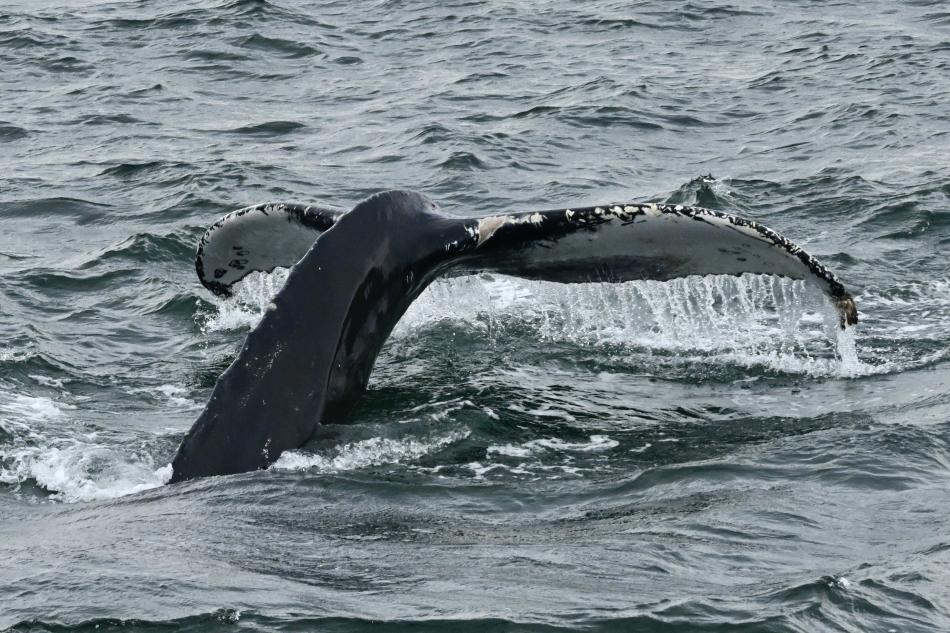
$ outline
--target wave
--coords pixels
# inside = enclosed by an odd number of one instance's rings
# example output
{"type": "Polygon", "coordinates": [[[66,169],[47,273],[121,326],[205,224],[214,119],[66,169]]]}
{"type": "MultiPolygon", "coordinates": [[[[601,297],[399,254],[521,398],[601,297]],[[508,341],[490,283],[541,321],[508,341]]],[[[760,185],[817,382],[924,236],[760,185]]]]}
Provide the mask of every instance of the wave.
{"type": "Polygon", "coordinates": [[[228,629],[241,620],[241,611],[234,609],[219,609],[208,613],[165,620],[155,620],[108,618],[98,618],[79,621],[71,624],[55,620],[30,619],[15,623],[4,631],[11,633],[107,633],[117,631],[139,631],[144,632],[173,630],[191,632],[216,630],[223,625],[228,629]]]}
{"type": "Polygon", "coordinates": [[[680,204],[690,206],[697,206],[712,209],[729,211],[743,207],[735,190],[730,187],[730,181],[726,179],[718,179],[710,174],[696,178],[682,186],[662,201],[667,204],[680,204]]]}
{"type": "Polygon", "coordinates": [[[443,160],[437,164],[437,167],[447,170],[461,171],[478,170],[482,170],[488,167],[483,159],[472,153],[468,152],[452,152],[443,160]]]}
{"type": "Polygon", "coordinates": [[[154,161],[134,162],[125,162],[109,166],[100,172],[98,176],[112,176],[125,179],[161,170],[172,169],[194,169],[193,165],[183,163],[152,160],[154,161]]]}
{"type": "MultiPolygon", "coordinates": [[[[508,120],[554,119],[572,126],[586,129],[592,127],[629,128],[643,132],[655,132],[665,130],[685,131],[698,127],[715,126],[717,122],[707,120],[695,113],[683,113],[671,114],[642,107],[607,105],[542,105],[514,111],[509,114],[494,114],[480,113],[467,115],[464,120],[476,123],[498,122],[508,120]]],[[[637,94],[633,93],[624,97],[631,100],[636,98],[637,94]]]]}
{"type": "Polygon", "coordinates": [[[302,470],[312,470],[319,473],[334,473],[352,471],[385,464],[396,464],[416,461],[421,458],[438,452],[448,446],[471,435],[466,429],[426,439],[417,438],[395,439],[376,437],[334,447],[326,454],[316,454],[299,451],[287,451],[270,467],[275,470],[293,471],[302,470]]]}
{"type": "Polygon", "coordinates": [[[189,263],[193,260],[195,249],[193,236],[177,234],[161,235],[149,233],[140,233],[131,236],[118,243],[106,247],[93,257],[77,267],[81,269],[90,268],[111,260],[124,260],[143,263],[164,263],[177,261],[183,264],[189,263]]]}
{"type": "Polygon", "coordinates": [[[156,124],[147,122],[130,115],[122,113],[108,114],[96,113],[98,114],[88,114],[77,117],[74,121],[76,124],[94,126],[112,126],[118,124],[122,125],[127,124],[131,125],[138,124],[155,126],[156,124]]]}
{"type": "Polygon", "coordinates": [[[257,124],[251,124],[242,126],[224,131],[228,133],[252,136],[270,137],[289,134],[297,130],[307,127],[305,124],[299,122],[282,120],[270,121],[257,124]]]}
{"type": "Polygon", "coordinates": [[[205,7],[191,8],[174,11],[159,11],[148,17],[142,17],[143,11],[138,7],[130,11],[129,17],[113,17],[95,22],[94,27],[107,26],[118,31],[125,30],[179,29],[200,25],[220,26],[231,23],[245,23],[248,19],[255,23],[265,24],[276,21],[286,21],[304,26],[327,27],[304,11],[297,11],[266,0],[230,0],[205,7]]]}
{"type": "Polygon", "coordinates": [[[24,128],[12,124],[7,122],[0,121],[0,142],[8,142],[18,140],[29,136],[29,132],[24,128]]]}
{"type": "MultiPolygon", "coordinates": [[[[35,287],[48,291],[74,291],[78,292],[109,289],[126,284],[137,276],[138,271],[131,268],[116,270],[108,270],[98,271],[86,269],[51,270],[38,268],[22,275],[21,281],[26,282],[35,287]]],[[[56,306],[60,308],[69,306],[56,306]]]]}
{"type": "Polygon", "coordinates": [[[67,216],[80,225],[92,223],[108,218],[111,205],[82,199],[66,197],[51,197],[8,201],[0,202],[0,212],[6,217],[34,218],[52,216],[67,216]]]}
{"type": "Polygon", "coordinates": [[[165,484],[171,477],[171,465],[156,468],[150,461],[126,461],[125,456],[117,452],[114,448],[90,443],[75,442],[68,446],[58,447],[51,446],[14,449],[0,449],[0,483],[19,487],[32,482],[47,492],[52,499],[71,503],[112,499],[156,488],[165,484]]]}
{"type": "Polygon", "coordinates": [[[76,41],[65,36],[27,27],[14,30],[0,32],[0,48],[16,50],[21,49],[35,49],[42,51],[65,49],[77,45],[76,41]]]}
{"type": "Polygon", "coordinates": [[[0,483],[19,489],[36,485],[54,500],[70,502],[112,499],[163,485],[171,476],[170,466],[157,467],[150,452],[101,442],[96,431],[68,426],[77,406],[46,396],[35,396],[13,392],[0,393],[0,428],[5,436],[0,444],[0,483]]]}
{"type": "MultiPolygon", "coordinates": [[[[117,288],[127,288],[132,281],[153,278],[156,270],[164,270],[171,268],[174,272],[191,269],[194,256],[194,238],[190,235],[175,232],[166,235],[147,233],[133,235],[80,258],[75,258],[54,269],[35,266],[22,270],[18,277],[7,280],[6,288],[26,288],[44,293],[84,292],[95,290],[111,291],[117,288]]],[[[160,293],[162,302],[175,302],[179,297],[169,295],[166,288],[154,289],[148,291],[160,293]]],[[[55,310],[66,308],[73,304],[58,301],[55,310]]],[[[36,299],[32,296],[22,296],[23,302],[34,303],[36,299]]]]}
{"type": "Polygon", "coordinates": [[[742,595],[710,599],[663,599],[610,608],[600,605],[574,609],[564,614],[521,609],[518,615],[494,615],[495,609],[465,610],[439,609],[439,616],[384,614],[372,617],[346,616],[263,615],[247,609],[224,608],[196,615],[162,620],[96,618],[68,624],[53,620],[30,619],[15,623],[7,630],[11,633],[109,633],[121,631],[222,631],[240,629],[267,631],[315,631],[440,633],[449,630],[461,633],[482,633],[486,631],[516,631],[528,633],[563,633],[580,630],[602,633],[641,631],[670,633],[685,632],[736,632],[771,631],[789,633],[811,633],[847,630],[878,631],[900,631],[911,625],[913,631],[937,631],[944,622],[934,606],[925,598],[906,592],[896,597],[889,594],[886,584],[876,591],[873,582],[854,583],[844,576],[830,575],[808,584],[808,599],[767,600],[746,598],[742,595]]]}
{"type": "Polygon", "coordinates": [[[258,50],[275,53],[283,57],[294,59],[312,57],[321,53],[319,49],[304,43],[280,38],[268,37],[257,33],[234,40],[234,44],[241,48],[258,50]]]}

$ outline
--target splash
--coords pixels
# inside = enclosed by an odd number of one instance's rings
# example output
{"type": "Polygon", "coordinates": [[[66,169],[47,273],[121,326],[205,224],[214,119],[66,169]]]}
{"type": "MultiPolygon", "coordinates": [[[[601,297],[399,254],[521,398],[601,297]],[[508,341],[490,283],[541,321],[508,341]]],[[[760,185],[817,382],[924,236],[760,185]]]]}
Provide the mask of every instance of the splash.
{"type": "Polygon", "coordinates": [[[569,286],[555,291],[545,287],[542,294],[549,300],[543,309],[542,335],[551,338],[563,337],[590,344],[629,344],[652,349],[709,351],[741,349],[754,353],[773,349],[781,353],[792,353],[820,345],[825,339],[824,333],[811,327],[823,322],[821,301],[808,292],[804,282],[789,281],[767,276],[745,276],[737,278],[719,276],[715,277],[693,277],[665,282],[646,281],[621,284],[599,283],[569,286]]]}
{"type": "MultiPolygon", "coordinates": [[[[538,438],[518,444],[491,445],[487,447],[483,461],[470,462],[463,466],[477,479],[502,479],[510,477],[536,479],[563,476],[571,478],[582,477],[594,472],[604,474],[605,463],[597,458],[621,445],[619,441],[603,434],[592,434],[588,440],[571,442],[555,437],[538,438]]],[[[647,444],[636,452],[640,452],[651,446],[647,444]]]]}
{"type": "Polygon", "coordinates": [[[856,344],[855,331],[854,327],[836,328],[837,336],[837,343],[836,347],[840,363],[839,374],[844,377],[856,377],[860,375],[868,373],[868,368],[858,357],[856,344]]]}
{"type": "Polygon", "coordinates": [[[590,435],[589,442],[566,442],[557,438],[544,438],[528,441],[523,447],[533,450],[539,448],[560,451],[591,452],[596,452],[608,450],[618,446],[619,442],[605,435],[590,435]]]}
{"type": "Polygon", "coordinates": [[[761,275],[691,277],[665,282],[563,284],[524,281],[513,277],[483,276],[437,281],[411,308],[394,334],[405,334],[434,321],[452,319],[472,324],[492,336],[514,322],[532,327],[543,340],[603,348],[606,355],[625,350],[639,355],[653,366],[702,363],[764,369],[773,372],[835,377],[853,377],[881,371],[882,367],[869,365],[859,360],[853,327],[841,332],[836,311],[818,291],[803,282],[761,275]]]}
{"type": "Polygon", "coordinates": [[[194,410],[202,408],[203,404],[186,397],[188,390],[181,386],[170,384],[163,384],[157,386],[132,388],[126,389],[125,392],[131,395],[143,395],[169,405],[180,408],[194,410]]]}
{"type": "Polygon", "coordinates": [[[11,437],[0,446],[0,483],[18,487],[32,483],[48,491],[53,500],[72,502],[110,499],[157,487],[165,483],[171,476],[170,466],[157,468],[148,454],[142,453],[129,454],[98,442],[94,431],[82,433],[80,429],[70,428],[72,405],[49,398],[7,393],[0,405],[0,428],[11,437]]]}
{"type": "Polygon", "coordinates": [[[26,483],[33,482],[49,492],[51,499],[71,503],[112,499],[159,487],[167,482],[172,474],[170,465],[158,467],[146,456],[129,461],[128,456],[113,448],[92,443],[77,441],[59,441],[57,446],[16,447],[0,450],[0,483],[19,487],[26,483]]]}
{"type": "Polygon", "coordinates": [[[595,434],[589,436],[589,442],[568,442],[556,437],[542,438],[531,440],[519,445],[506,444],[489,446],[486,450],[487,455],[495,454],[508,457],[526,457],[544,452],[551,452],[560,453],[569,452],[589,453],[606,451],[620,446],[618,441],[606,435],[595,434]]]}
{"type": "Polygon", "coordinates": [[[334,473],[357,470],[377,465],[403,463],[409,461],[415,461],[425,456],[439,451],[448,446],[469,436],[469,430],[462,430],[425,440],[408,438],[404,439],[394,439],[377,437],[346,444],[334,448],[328,453],[309,454],[299,451],[287,451],[270,467],[276,470],[313,470],[320,473],[334,473]]]}
{"type": "Polygon", "coordinates": [[[271,301],[283,286],[289,273],[288,269],[279,268],[270,273],[253,273],[236,285],[233,297],[227,299],[215,298],[217,312],[210,315],[204,314],[198,316],[204,332],[229,331],[253,328],[259,323],[271,301]]]}
{"type": "MultiPolygon", "coordinates": [[[[543,340],[634,350],[658,357],[675,355],[681,362],[703,362],[786,373],[831,377],[854,377],[888,370],[879,363],[871,366],[859,358],[853,327],[839,334],[837,313],[820,292],[803,282],[765,275],[687,277],[666,282],[648,281],[613,283],[560,284],[486,274],[437,280],[417,299],[397,325],[392,336],[401,338],[440,321],[460,322],[493,338],[511,324],[533,327],[543,340]]],[[[206,331],[246,329],[255,326],[286,279],[286,270],[269,275],[256,273],[240,283],[235,298],[217,303],[218,311],[204,322],[206,331]]]]}
{"type": "Polygon", "coordinates": [[[931,339],[935,341],[945,340],[950,334],[950,278],[918,282],[910,282],[888,287],[881,287],[870,289],[861,296],[861,304],[864,309],[863,323],[880,331],[880,335],[887,338],[931,339]]]}
{"type": "Polygon", "coordinates": [[[26,448],[0,454],[0,460],[9,464],[0,468],[0,483],[19,485],[31,480],[51,493],[52,499],[70,503],[111,499],[159,487],[171,478],[171,465],[156,468],[147,458],[141,461],[126,461],[125,457],[110,447],[80,442],[71,442],[61,447],[53,446],[26,448]]]}

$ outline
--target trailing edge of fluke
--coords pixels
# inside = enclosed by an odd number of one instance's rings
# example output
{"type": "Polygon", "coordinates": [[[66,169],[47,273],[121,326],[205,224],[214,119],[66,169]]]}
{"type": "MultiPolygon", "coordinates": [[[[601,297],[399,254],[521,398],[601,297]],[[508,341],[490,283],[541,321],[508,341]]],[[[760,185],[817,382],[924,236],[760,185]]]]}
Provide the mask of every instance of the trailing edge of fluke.
{"type": "Polygon", "coordinates": [[[200,282],[217,295],[228,295],[233,284],[252,272],[292,266],[284,288],[277,294],[230,367],[221,375],[205,408],[182,442],[174,459],[172,481],[265,469],[284,451],[306,444],[321,421],[343,421],[363,394],[378,353],[400,317],[432,280],[443,274],[472,274],[484,271],[564,283],[666,280],[692,275],[772,274],[817,284],[836,306],[843,327],[858,322],[855,303],[836,276],[807,252],[774,231],[755,222],[721,212],[681,205],[623,204],[494,215],[470,220],[445,215],[424,195],[406,191],[388,191],[372,195],[348,212],[328,206],[285,203],[261,204],[230,213],[210,227],[199,243],[195,265],[200,282]]]}

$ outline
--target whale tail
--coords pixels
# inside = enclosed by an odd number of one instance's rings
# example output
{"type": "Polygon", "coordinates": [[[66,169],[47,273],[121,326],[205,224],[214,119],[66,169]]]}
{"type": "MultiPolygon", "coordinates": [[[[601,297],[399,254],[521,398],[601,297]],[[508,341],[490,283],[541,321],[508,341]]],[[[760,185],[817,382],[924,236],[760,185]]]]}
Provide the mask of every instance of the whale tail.
{"type": "Polygon", "coordinates": [[[229,368],[221,375],[202,414],[185,437],[173,461],[172,482],[203,476],[243,472],[267,467],[285,450],[301,447],[310,438],[320,421],[344,420],[364,391],[380,348],[413,300],[439,275],[491,271],[525,278],[571,283],[595,281],[667,280],[690,275],[761,273],[807,280],[821,288],[838,307],[842,325],[857,323],[857,307],[836,276],[804,250],[772,230],[751,221],[720,212],[678,205],[620,204],[460,219],[441,214],[435,204],[417,192],[391,191],[373,195],[346,214],[332,208],[286,204],[257,205],[228,215],[211,227],[200,242],[195,265],[201,282],[216,294],[229,294],[231,286],[250,272],[293,266],[287,280],[229,368]]]}

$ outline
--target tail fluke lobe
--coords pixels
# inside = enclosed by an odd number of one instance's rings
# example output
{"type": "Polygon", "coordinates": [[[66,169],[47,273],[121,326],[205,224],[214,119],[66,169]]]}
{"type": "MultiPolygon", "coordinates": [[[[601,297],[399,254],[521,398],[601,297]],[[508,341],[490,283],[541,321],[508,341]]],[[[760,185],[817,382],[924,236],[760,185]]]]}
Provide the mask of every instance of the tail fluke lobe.
{"type": "Polygon", "coordinates": [[[269,272],[278,267],[291,267],[305,255],[318,237],[332,226],[345,211],[327,206],[290,203],[265,203],[244,208],[227,214],[208,228],[199,242],[195,263],[197,275],[203,285],[217,295],[230,296],[232,286],[252,272],[269,272]]]}
{"type": "Polygon", "coordinates": [[[568,283],[599,281],[668,280],[693,275],[740,275],[744,273],[769,274],[807,281],[817,286],[830,298],[841,314],[842,325],[857,323],[857,312],[853,300],[836,276],[814,257],[780,234],[753,221],[717,211],[679,205],[637,204],[615,204],[601,206],[490,216],[477,221],[477,247],[463,265],[471,272],[490,271],[526,278],[568,283]]]}

